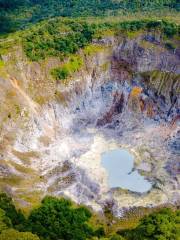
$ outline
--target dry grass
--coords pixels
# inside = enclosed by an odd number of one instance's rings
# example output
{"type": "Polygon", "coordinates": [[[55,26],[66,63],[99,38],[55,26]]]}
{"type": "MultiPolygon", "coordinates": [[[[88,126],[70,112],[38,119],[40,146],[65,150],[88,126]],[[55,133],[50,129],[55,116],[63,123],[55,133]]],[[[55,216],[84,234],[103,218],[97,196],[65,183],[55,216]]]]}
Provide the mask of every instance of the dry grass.
{"type": "Polygon", "coordinates": [[[23,162],[28,164],[29,163],[30,163],[31,158],[39,158],[39,153],[34,151],[24,152],[20,152],[16,150],[12,150],[12,153],[23,162]]]}

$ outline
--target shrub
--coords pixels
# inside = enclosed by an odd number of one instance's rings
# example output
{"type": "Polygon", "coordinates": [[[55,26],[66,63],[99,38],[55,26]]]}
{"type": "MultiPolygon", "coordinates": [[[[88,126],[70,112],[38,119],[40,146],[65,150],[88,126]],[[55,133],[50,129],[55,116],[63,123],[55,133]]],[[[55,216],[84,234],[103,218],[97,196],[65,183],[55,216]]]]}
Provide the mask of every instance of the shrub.
{"type": "Polygon", "coordinates": [[[67,79],[67,78],[69,75],[69,71],[64,67],[60,68],[56,68],[51,71],[53,72],[51,72],[53,77],[57,80],[63,80],[67,79]]]}
{"type": "Polygon", "coordinates": [[[83,61],[81,57],[77,55],[75,56],[70,57],[68,62],[64,64],[60,67],[56,68],[51,71],[52,76],[57,80],[64,80],[71,76],[72,76],[72,74],[78,71],[83,65],[83,61]]]}
{"type": "Polygon", "coordinates": [[[171,50],[173,50],[173,52],[176,48],[174,44],[170,42],[166,42],[165,45],[166,49],[171,50]]]}

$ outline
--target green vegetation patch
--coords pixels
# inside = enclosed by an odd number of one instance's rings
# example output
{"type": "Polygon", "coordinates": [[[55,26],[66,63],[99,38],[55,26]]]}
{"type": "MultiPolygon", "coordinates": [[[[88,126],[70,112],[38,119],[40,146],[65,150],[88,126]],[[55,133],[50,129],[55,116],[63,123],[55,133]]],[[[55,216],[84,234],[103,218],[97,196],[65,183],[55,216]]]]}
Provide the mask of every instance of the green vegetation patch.
{"type": "Polygon", "coordinates": [[[125,30],[128,32],[135,32],[141,30],[158,30],[162,32],[166,36],[170,38],[174,36],[179,34],[180,30],[180,27],[174,23],[169,22],[162,20],[136,20],[134,21],[126,21],[122,22],[118,25],[119,29],[124,30],[125,30]]]}
{"type": "Polygon", "coordinates": [[[0,58],[0,68],[4,67],[4,63],[0,58]]]}
{"type": "Polygon", "coordinates": [[[91,44],[94,38],[98,39],[109,36],[113,36],[117,31],[123,31],[127,33],[127,36],[131,37],[142,31],[147,31],[156,30],[162,32],[166,38],[171,38],[178,35],[180,31],[180,27],[174,23],[169,22],[162,20],[153,20],[149,19],[145,20],[128,21],[111,23],[107,22],[101,23],[89,23],[86,21],[67,19],[58,18],[43,22],[35,27],[31,28],[25,32],[23,40],[23,46],[26,54],[28,58],[32,61],[39,61],[51,56],[58,56],[62,60],[69,55],[77,53],[79,49],[84,48],[84,52],[88,54],[92,54],[90,53],[99,49],[100,47],[91,44]]]}
{"type": "Polygon", "coordinates": [[[21,224],[25,219],[23,215],[20,211],[17,211],[15,207],[11,198],[9,197],[4,193],[0,193],[0,208],[5,211],[6,215],[11,221],[13,226],[15,226],[21,224]]]}
{"type": "Polygon", "coordinates": [[[85,22],[80,22],[69,20],[56,19],[44,23],[37,29],[29,31],[24,38],[23,44],[25,52],[28,57],[31,61],[38,61],[47,57],[52,56],[59,56],[63,59],[64,57],[77,52],[81,48],[82,48],[92,41],[92,37],[94,33],[93,27],[85,22]]]}
{"type": "Polygon", "coordinates": [[[56,68],[51,71],[52,76],[57,80],[63,80],[63,81],[67,79],[67,78],[72,76],[72,74],[80,70],[80,69],[83,65],[83,60],[81,56],[75,55],[77,56],[72,56],[70,57],[68,62],[63,64],[61,67],[56,68]]]}
{"type": "Polygon", "coordinates": [[[24,28],[30,24],[51,17],[61,16],[64,17],[104,16],[115,15],[128,15],[129,13],[142,12],[146,12],[146,13],[159,11],[160,12],[164,11],[168,12],[169,11],[177,13],[180,9],[180,5],[178,0],[130,0],[68,0],[21,0],[0,0],[0,33],[6,33],[14,31],[18,29],[24,28]]]}
{"type": "Polygon", "coordinates": [[[98,216],[87,208],[83,206],[78,206],[69,200],[63,198],[59,199],[55,197],[48,196],[44,198],[39,206],[38,206],[25,218],[21,211],[16,209],[11,198],[4,193],[0,193],[0,240],[60,240],[58,239],[67,240],[87,240],[85,239],[94,240],[143,240],[178,240],[179,238],[180,211],[166,208],[157,211],[146,216],[135,226],[124,230],[114,231],[113,226],[119,224],[120,229],[123,229],[122,221],[112,216],[111,220],[111,224],[105,223],[107,219],[98,216]],[[106,231],[104,230],[105,224],[107,228],[106,231]]]}
{"type": "Polygon", "coordinates": [[[87,222],[91,216],[90,212],[87,208],[83,207],[73,208],[72,203],[68,200],[63,199],[57,200],[59,199],[51,197],[47,197],[42,201],[42,205],[37,209],[32,211],[28,219],[27,228],[31,231],[44,238],[45,239],[49,239],[53,240],[64,239],[70,240],[71,239],[83,240],[93,235],[93,230],[87,223],[87,222]]]}
{"type": "Polygon", "coordinates": [[[136,229],[131,230],[127,230],[123,232],[119,232],[128,240],[178,240],[180,235],[180,230],[179,226],[180,222],[180,211],[173,211],[169,209],[163,209],[159,211],[159,212],[151,214],[143,219],[141,221],[139,225],[136,229]]]}
{"type": "Polygon", "coordinates": [[[102,51],[104,48],[103,46],[96,44],[91,44],[87,46],[83,49],[83,51],[85,55],[86,56],[90,56],[102,51]]]}
{"type": "Polygon", "coordinates": [[[176,45],[174,43],[170,42],[166,42],[165,44],[165,48],[169,50],[174,51],[176,49],[176,45]]]}
{"type": "Polygon", "coordinates": [[[40,240],[38,236],[33,234],[29,232],[20,232],[16,230],[12,229],[6,229],[8,230],[4,230],[0,235],[0,240],[40,240]]]}
{"type": "Polygon", "coordinates": [[[0,233],[5,230],[12,226],[11,220],[6,216],[6,212],[2,209],[0,207],[0,233]]]}

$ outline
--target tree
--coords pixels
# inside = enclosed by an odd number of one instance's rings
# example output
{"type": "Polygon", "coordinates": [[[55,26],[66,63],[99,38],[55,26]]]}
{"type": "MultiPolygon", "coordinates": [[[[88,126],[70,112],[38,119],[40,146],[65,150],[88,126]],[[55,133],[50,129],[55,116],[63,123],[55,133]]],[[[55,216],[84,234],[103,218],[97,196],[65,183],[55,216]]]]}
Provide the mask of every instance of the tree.
{"type": "Polygon", "coordinates": [[[0,235],[0,240],[40,240],[38,236],[33,234],[29,232],[19,232],[13,229],[7,229],[9,230],[4,230],[0,235]]]}
{"type": "Polygon", "coordinates": [[[4,230],[8,229],[7,228],[12,226],[10,219],[6,216],[6,214],[4,210],[0,209],[0,233],[4,230]]]}
{"type": "Polygon", "coordinates": [[[93,230],[87,223],[87,222],[91,216],[90,212],[87,208],[83,207],[76,208],[72,207],[72,203],[68,200],[64,199],[59,199],[52,197],[47,197],[42,201],[42,205],[37,209],[33,210],[29,217],[26,230],[30,231],[46,239],[56,240],[60,239],[69,240],[83,240],[89,237],[93,236],[93,230]]]}
{"type": "Polygon", "coordinates": [[[27,4],[27,1],[21,0],[7,0],[9,1],[5,0],[0,0],[0,8],[3,9],[9,10],[12,9],[16,8],[24,4],[25,4],[25,1],[27,4]]]}
{"type": "Polygon", "coordinates": [[[13,226],[15,226],[21,224],[25,221],[25,219],[22,213],[20,212],[22,211],[17,211],[12,201],[11,197],[9,197],[4,193],[0,193],[0,208],[4,211],[6,215],[11,221],[13,226]]]}
{"type": "Polygon", "coordinates": [[[3,12],[0,11],[0,34],[3,33],[1,34],[7,33],[13,31],[16,26],[14,25],[16,25],[15,21],[12,21],[12,20],[8,15],[3,12]]]}
{"type": "Polygon", "coordinates": [[[180,235],[180,231],[178,225],[180,222],[180,211],[173,211],[170,209],[164,209],[156,213],[151,214],[143,219],[140,224],[136,229],[132,230],[126,231],[122,234],[129,240],[178,240],[180,235]]]}
{"type": "MultiPolygon", "coordinates": [[[[2,12],[9,17],[13,18],[10,23],[17,22],[16,29],[18,29],[28,25],[31,22],[36,22],[46,18],[54,17],[59,16],[67,17],[94,16],[106,16],[110,11],[112,15],[115,15],[121,11],[131,12],[150,11],[163,10],[167,9],[171,9],[179,11],[180,7],[179,0],[115,0],[68,0],[70,1],[64,0],[0,0],[0,13],[2,12]],[[18,16],[22,16],[19,18],[18,16]]],[[[14,28],[10,28],[6,27],[7,32],[14,30],[14,28]]],[[[6,23],[4,22],[3,26],[5,27],[6,23]]]]}

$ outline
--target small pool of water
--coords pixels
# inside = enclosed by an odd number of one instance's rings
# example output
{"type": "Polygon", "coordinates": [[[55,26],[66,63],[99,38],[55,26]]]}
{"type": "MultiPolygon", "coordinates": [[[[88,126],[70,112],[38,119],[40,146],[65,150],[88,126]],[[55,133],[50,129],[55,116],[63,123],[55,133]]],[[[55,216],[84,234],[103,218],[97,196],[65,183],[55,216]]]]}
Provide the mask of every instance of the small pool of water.
{"type": "Polygon", "coordinates": [[[108,183],[110,188],[116,188],[118,187],[136,192],[142,193],[146,192],[150,190],[152,186],[150,182],[148,181],[136,171],[137,170],[133,171],[134,161],[134,157],[126,150],[120,149],[116,149],[102,154],[102,166],[107,170],[108,174],[108,183]]]}

